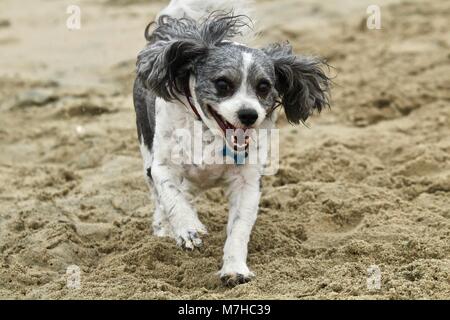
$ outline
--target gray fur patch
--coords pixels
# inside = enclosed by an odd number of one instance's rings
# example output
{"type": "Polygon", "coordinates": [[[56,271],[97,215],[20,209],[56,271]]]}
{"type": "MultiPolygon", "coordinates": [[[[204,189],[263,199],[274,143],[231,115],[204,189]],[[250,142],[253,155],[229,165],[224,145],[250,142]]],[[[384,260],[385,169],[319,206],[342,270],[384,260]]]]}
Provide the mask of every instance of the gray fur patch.
{"type": "Polygon", "coordinates": [[[273,106],[277,93],[274,86],[268,95],[264,97],[258,96],[255,91],[257,84],[263,79],[273,84],[276,79],[272,61],[260,50],[246,47],[227,42],[209,51],[208,56],[198,61],[195,68],[196,84],[196,94],[199,104],[203,107],[207,104],[217,105],[229,97],[222,97],[217,94],[217,90],[214,84],[214,80],[225,78],[229,80],[235,91],[242,85],[243,77],[243,68],[242,53],[245,52],[251,53],[254,60],[250,66],[246,81],[247,94],[258,97],[261,104],[266,108],[273,106]]]}

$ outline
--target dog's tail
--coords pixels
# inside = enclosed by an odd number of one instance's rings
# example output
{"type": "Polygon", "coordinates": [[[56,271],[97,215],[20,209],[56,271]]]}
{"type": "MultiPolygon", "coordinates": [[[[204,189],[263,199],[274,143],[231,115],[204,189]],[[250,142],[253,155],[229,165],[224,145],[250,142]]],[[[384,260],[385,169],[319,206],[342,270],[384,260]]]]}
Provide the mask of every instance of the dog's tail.
{"type": "Polygon", "coordinates": [[[161,11],[158,16],[166,15],[177,19],[185,17],[199,21],[214,12],[219,11],[233,13],[233,15],[244,15],[250,18],[253,13],[251,9],[252,0],[171,0],[168,6],[161,11]]]}

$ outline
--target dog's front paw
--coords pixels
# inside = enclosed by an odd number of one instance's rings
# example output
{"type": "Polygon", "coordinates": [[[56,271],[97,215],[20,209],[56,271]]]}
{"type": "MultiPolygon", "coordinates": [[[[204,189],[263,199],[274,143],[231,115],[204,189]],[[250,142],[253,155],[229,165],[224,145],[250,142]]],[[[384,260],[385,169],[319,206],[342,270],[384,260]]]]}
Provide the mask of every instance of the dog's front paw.
{"type": "Polygon", "coordinates": [[[232,287],[249,282],[255,277],[254,273],[250,271],[246,265],[241,266],[233,267],[223,267],[219,274],[221,280],[223,284],[229,287],[232,287]]]}
{"type": "Polygon", "coordinates": [[[159,222],[154,222],[152,226],[153,228],[153,234],[158,237],[169,237],[173,238],[174,236],[170,225],[166,222],[165,222],[157,221],[159,222]]]}
{"type": "Polygon", "coordinates": [[[207,231],[203,224],[199,222],[194,223],[190,226],[186,226],[179,228],[175,231],[175,237],[177,245],[185,249],[192,250],[196,248],[200,248],[203,244],[202,239],[201,241],[200,235],[207,234],[207,231]]]}

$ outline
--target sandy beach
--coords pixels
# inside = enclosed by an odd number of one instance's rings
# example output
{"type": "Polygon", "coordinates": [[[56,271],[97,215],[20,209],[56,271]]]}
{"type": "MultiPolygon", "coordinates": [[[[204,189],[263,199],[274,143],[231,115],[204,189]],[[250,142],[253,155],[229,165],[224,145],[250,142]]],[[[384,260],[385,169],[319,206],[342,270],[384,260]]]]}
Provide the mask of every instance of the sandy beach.
{"type": "Polygon", "coordinates": [[[248,264],[257,277],[249,283],[232,288],[224,287],[216,274],[220,267],[227,219],[227,200],[221,188],[209,190],[195,201],[200,218],[209,230],[202,249],[191,252],[180,250],[173,240],[153,236],[151,230],[153,207],[142,172],[132,98],[135,61],[138,51],[145,46],[144,28],[164,5],[164,1],[136,0],[76,1],[81,10],[81,30],[69,30],[66,25],[68,1],[35,0],[24,4],[18,1],[2,0],[0,7],[0,298],[9,299],[415,299],[450,299],[450,1],[387,0],[378,1],[381,11],[381,29],[368,29],[366,25],[368,1],[256,0],[259,34],[257,46],[288,40],[298,53],[323,56],[333,67],[330,71],[334,78],[331,108],[308,120],[308,126],[292,126],[280,115],[280,169],[276,175],[264,177],[259,215],[250,240],[248,264]],[[66,268],[73,264],[81,269],[80,289],[67,288],[66,268]],[[369,266],[376,266],[382,272],[380,289],[367,288],[369,266]]]}

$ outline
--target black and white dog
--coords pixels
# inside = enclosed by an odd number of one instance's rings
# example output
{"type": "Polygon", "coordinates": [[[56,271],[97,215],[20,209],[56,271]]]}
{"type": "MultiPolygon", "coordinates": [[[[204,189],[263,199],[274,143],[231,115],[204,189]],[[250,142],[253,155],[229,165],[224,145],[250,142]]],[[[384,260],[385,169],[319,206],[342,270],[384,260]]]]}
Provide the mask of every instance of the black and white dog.
{"type": "Polygon", "coordinates": [[[319,111],[328,104],[329,79],[322,69],[324,63],[317,58],[294,55],[289,44],[274,44],[262,49],[255,49],[233,41],[248,25],[249,18],[240,14],[242,1],[204,0],[172,0],[168,7],[161,12],[152,31],[146,30],[147,45],[139,54],[137,62],[137,76],[134,87],[134,100],[139,141],[144,164],[144,172],[155,202],[153,229],[155,235],[173,237],[180,246],[191,250],[202,245],[201,235],[207,232],[191,203],[198,193],[208,188],[224,184],[227,188],[229,197],[229,215],[222,267],[219,273],[223,281],[229,286],[249,281],[254,275],[246,264],[248,243],[251,231],[257,217],[260,194],[261,164],[218,164],[205,161],[199,164],[180,163],[172,159],[174,146],[190,143],[178,138],[175,132],[181,128],[194,136],[201,133],[204,150],[213,137],[220,137],[221,143],[236,153],[248,148],[251,140],[246,136],[235,134],[229,139],[226,132],[265,128],[270,130],[274,125],[276,113],[272,112],[277,105],[282,104],[287,118],[291,123],[297,124],[306,120],[315,110],[319,111]]]}

